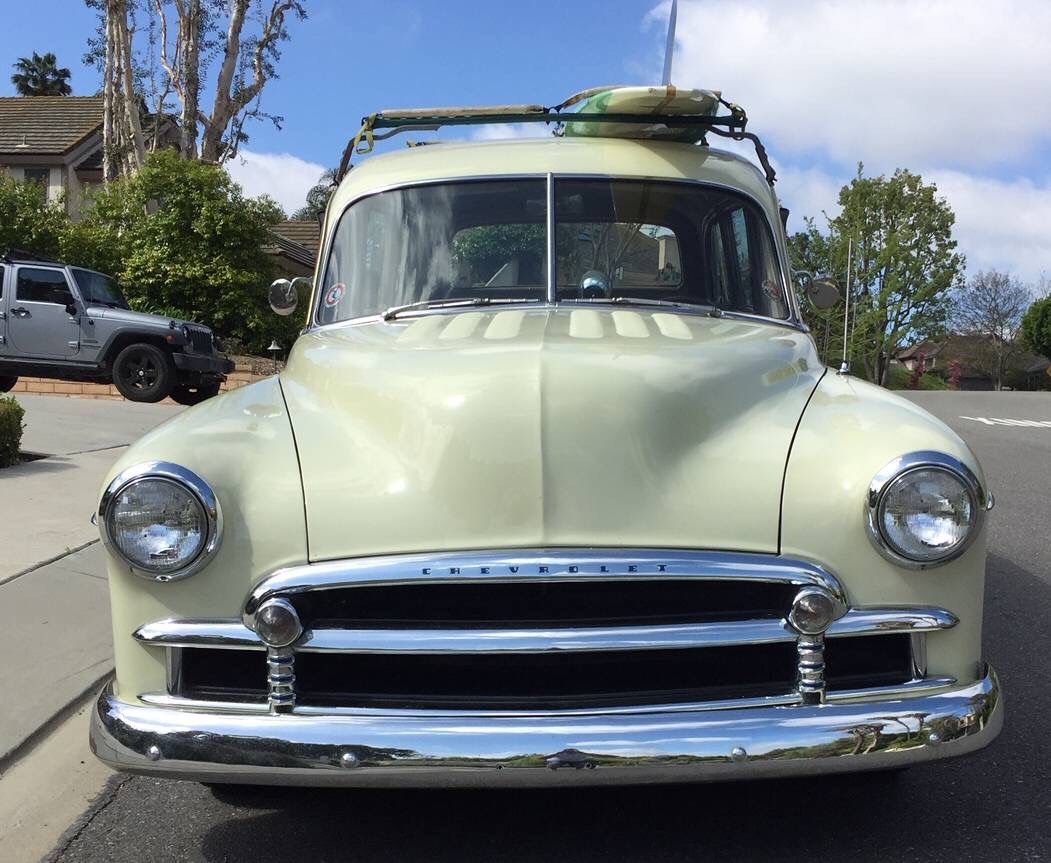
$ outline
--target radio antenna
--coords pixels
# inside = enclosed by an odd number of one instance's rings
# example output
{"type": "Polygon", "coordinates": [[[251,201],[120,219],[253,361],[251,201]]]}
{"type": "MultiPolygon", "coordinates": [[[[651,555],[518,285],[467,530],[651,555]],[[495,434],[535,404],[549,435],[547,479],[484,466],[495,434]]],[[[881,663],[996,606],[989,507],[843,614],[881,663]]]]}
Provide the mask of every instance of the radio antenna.
{"type": "Polygon", "coordinates": [[[662,83],[664,85],[670,85],[675,44],[675,35],[677,16],[677,0],[672,0],[667,32],[666,51],[662,83]]]}
{"type": "Polygon", "coordinates": [[[842,361],[838,374],[843,375],[849,374],[850,368],[848,354],[848,346],[850,311],[851,279],[851,269],[853,257],[852,237],[848,237],[847,280],[845,294],[844,328],[842,361]]]}

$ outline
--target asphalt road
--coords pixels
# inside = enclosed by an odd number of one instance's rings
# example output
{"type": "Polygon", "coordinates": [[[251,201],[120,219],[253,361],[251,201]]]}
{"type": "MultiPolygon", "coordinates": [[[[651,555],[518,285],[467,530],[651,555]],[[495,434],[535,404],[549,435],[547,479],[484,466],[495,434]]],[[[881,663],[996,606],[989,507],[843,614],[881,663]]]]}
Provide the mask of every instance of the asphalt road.
{"type": "Polygon", "coordinates": [[[1051,737],[1045,724],[1051,716],[1051,548],[1051,394],[926,393],[915,398],[959,432],[981,458],[998,503],[992,518],[986,617],[986,654],[999,670],[1007,695],[1007,722],[994,746],[969,758],[914,769],[897,776],[878,775],[715,785],[609,789],[482,792],[461,790],[436,792],[259,789],[214,793],[200,785],[139,778],[116,780],[55,853],[61,861],[424,860],[791,860],[820,857],[856,860],[1029,861],[1051,859],[1051,737]],[[1000,420],[1049,421],[1048,427],[1004,423],[1000,420]]]}

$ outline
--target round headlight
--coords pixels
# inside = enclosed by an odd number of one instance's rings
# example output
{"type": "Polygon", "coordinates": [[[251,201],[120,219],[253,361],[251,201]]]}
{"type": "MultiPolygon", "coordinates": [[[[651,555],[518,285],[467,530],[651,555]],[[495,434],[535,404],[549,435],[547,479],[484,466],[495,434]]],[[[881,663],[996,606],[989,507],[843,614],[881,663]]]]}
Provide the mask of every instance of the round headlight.
{"type": "Polygon", "coordinates": [[[200,569],[217,548],[220,535],[220,519],[217,501],[207,484],[193,473],[179,466],[165,463],[150,463],[127,470],[114,479],[104,495],[100,510],[103,537],[109,548],[125,560],[136,573],[160,581],[169,581],[185,577],[200,569]]]}
{"type": "Polygon", "coordinates": [[[946,562],[962,554],[977,534],[981,515],[986,505],[986,498],[978,481],[966,466],[946,455],[938,453],[915,453],[892,462],[874,480],[869,492],[868,515],[870,533],[881,551],[900,563],[920,567],[946,562]]]}

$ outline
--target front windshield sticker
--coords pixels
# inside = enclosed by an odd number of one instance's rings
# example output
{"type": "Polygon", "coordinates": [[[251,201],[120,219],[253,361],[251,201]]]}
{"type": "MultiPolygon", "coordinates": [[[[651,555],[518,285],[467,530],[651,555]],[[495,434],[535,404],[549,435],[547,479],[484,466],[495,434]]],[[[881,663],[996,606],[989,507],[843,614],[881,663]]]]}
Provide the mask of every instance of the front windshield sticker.
{"type": "Polygon", "coordinates": [[[337,283],[330,288],[326,293],[324,299],[324,305],[329,308],[333,308],[337,306],[344,296],[346,289],[344,283],[337,283]]]}

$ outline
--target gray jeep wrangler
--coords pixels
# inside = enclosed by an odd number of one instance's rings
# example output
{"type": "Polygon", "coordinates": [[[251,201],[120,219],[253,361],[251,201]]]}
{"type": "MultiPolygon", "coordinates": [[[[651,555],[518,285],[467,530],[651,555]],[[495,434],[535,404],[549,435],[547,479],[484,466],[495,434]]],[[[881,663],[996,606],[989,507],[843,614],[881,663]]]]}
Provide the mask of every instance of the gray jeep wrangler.
{"type": "Polygon", "coordinates": [[[74,381],[112,382],[126,399],[138,402],[157,402],[170,395],[176,402],[190,406],[217,394],[226,374],[233,370],[233,363],[221,353],[209,327],[131,310],[115,281],[105,274],[32,256],[13,253],[0,256],[0,392],[11,390],[20,374],[74,381]]]}

